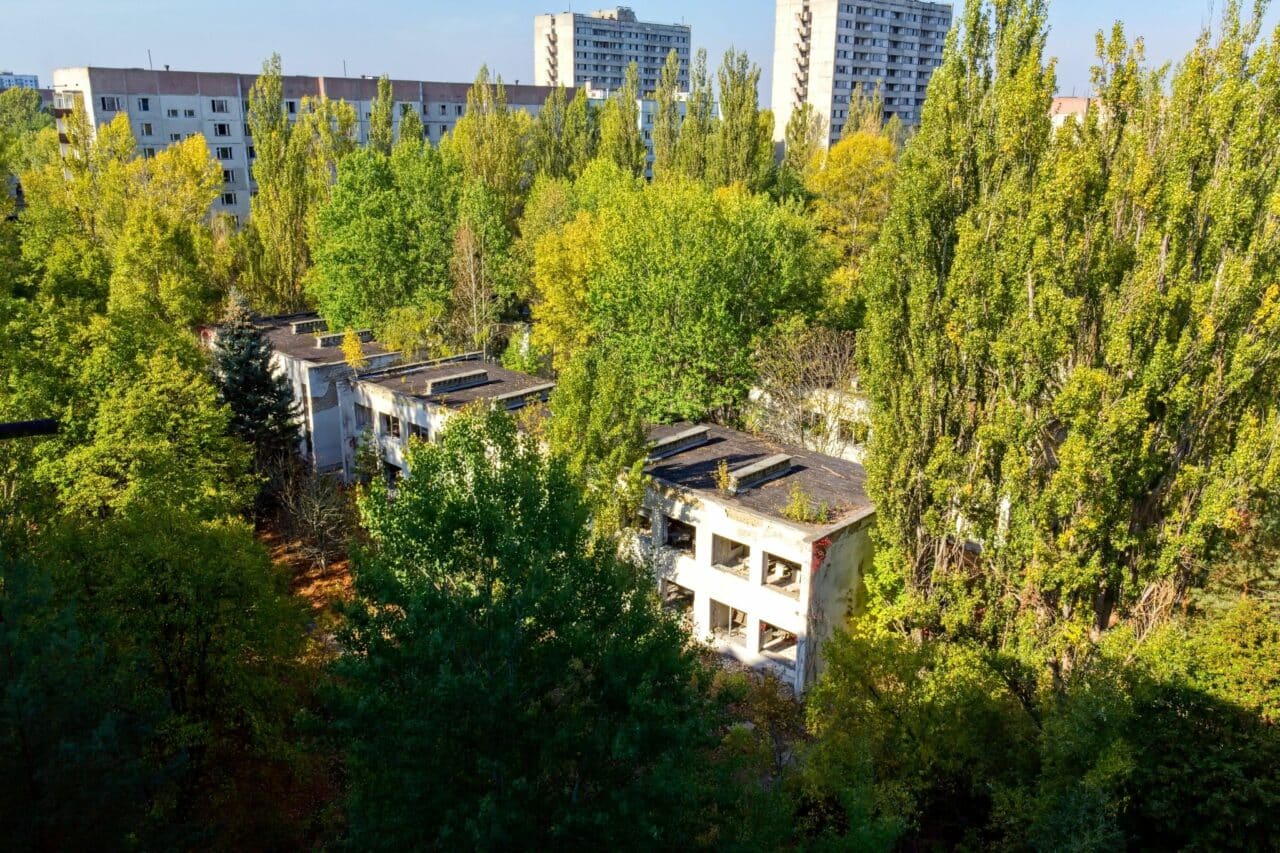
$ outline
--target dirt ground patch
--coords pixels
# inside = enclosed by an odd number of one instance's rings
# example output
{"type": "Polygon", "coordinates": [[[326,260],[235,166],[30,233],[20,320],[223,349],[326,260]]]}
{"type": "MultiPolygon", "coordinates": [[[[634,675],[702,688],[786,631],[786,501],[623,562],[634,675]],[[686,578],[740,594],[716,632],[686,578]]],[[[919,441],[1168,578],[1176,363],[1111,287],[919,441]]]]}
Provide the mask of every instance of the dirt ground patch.
{"type": "Polygon", "coordinates": [[[278,523],[273,520],[262,526],[256,534],[267,548],[273,561],[287,570],[291,593],[305,601],[313,611],[327,611],[351,599],[352,583],[349,560],[344,556],[322,562],[311,557],[309,551],[299,539],[289,537],[282,532],[278,523]]]}

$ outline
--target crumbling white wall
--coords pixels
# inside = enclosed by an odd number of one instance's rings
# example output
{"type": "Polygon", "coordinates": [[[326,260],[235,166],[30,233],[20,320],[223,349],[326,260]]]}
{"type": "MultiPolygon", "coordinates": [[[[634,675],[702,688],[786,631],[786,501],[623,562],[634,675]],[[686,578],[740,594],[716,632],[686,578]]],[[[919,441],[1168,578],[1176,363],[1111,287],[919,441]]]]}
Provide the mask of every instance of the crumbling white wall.
{"type": "Polygon", "coordinates": [[[846,617],[860,582],[862,564],[869,559],[868,520],[859,521],[829,537],[816,536],[798,527],[679,489],[651,484],[643,503],[651,518],[651,535],[637,538],[637,550],[651,561],[659,584],[666,579],[694,592],[692,627],[697,638],[746,664],[774,670],[800,694],[811,684],[818,670],[816,649],[846,617]],[[742,611],[747,615],[746,640],[741,644],[718,641],[712,636],[711,617],[713,600],[742,611]],[[765,584],[766,553],[800,564],[802,572],[798,599],[765,584]],[[715,534],[749,546],[746,578],[712,566],[712,547],[715,534]],[[794,665],[760,650],[761,620],[795,634],[798,640],[794,665]],[[668,516],[696,527],[695,554],[692,558],[665,546],[668,516]],[[815,572],[815,541],[830,539],[819,543],[819,560],[815,572]]]}

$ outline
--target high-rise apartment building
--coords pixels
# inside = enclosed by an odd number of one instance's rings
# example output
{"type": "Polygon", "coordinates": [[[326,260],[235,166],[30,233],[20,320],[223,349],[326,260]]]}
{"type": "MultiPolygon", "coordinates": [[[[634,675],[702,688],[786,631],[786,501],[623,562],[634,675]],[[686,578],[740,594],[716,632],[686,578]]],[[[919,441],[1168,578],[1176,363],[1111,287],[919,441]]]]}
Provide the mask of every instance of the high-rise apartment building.
{"type": "MultiPolygon", "coordinates": [[[[203,134],[214,157],[222,163],[223,187],[214,211],[234,215],[240,223],[248,216],[250,195],[254,192],[252,169],[255,153],[247,121],[249,93],[257,77],[242,74],[88,67],[54,70],[54,111],[63,132],[65,119],[77,98],[82,100],[92,127],[107,123],[122,113],[127,114],[141,155],[150,157],[171,144],[198,133],[203,134]]],[[[397,127],[402,113],[411,107],[420,113],[428,140],[437,143],[465,113],[470,84],[392,80],[393,120],[397,127]]],[[[285,108],[291,119],[297,115],[303,98],[322,96],[351,103],[358,115],[358,142],[367,142],[371,107],[377,91],[377,79],[286,76],[282,79],[285,108]]],[[[508,106],[537,115],[551,90],[546,86],[506,85],[508,106]]]]}
{"type": "Polygon", "coordinates": [[[594,89],[610,90],[622,87],[626,67],[633,61],[638,65],[641,94],[656,91],[663,67],[670,51],[675,49],[680,62],[680,90],[688,92],[691,27],[681,24],[661,24],[638,21],[634,12],[625,6],[585,14],[569,12],[539,15],[534,18],[534,79],[536,84],[549,86],[562,85],[572,88],[586,85],[594,89]]]}
{"type": "Polygon", "coordinates": [[[34,75],[16,74],[11,71],[0,71],[0,91],[12,88],[22,88],[39,89],[38,77],[34,75]]]}
{"type": "Polygon", "coordinates": [[[835,0],[776,0],[772,106],[775,114],[775,139],[781,142],[793,110],[808,102],[827,123],[829,143],[839,139],[849,118],[851,96],[859,83],[867,94],[879,87],[886,119],[895,114],[907,125],[918,125],[930,76],[940,64],[945,40],[953,19],[950,4],[902,0],[858,0],[852,3],[835,0]]]}

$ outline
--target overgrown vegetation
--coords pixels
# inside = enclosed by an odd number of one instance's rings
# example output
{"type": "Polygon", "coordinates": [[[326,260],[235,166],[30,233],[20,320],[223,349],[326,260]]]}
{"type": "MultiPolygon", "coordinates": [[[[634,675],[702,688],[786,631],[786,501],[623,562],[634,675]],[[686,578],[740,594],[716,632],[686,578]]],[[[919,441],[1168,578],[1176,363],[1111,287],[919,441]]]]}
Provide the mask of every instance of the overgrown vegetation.
{"type": "MultiPolygon", "coordinates": [[[[652,183],[635,114],[636,78],[597,109],[583,92],[554,91],[536,119],[508,107],[502,85],[482,69],[454,132],[433,148],[412,110],[396,118],[389,79],[381,79],[363,149],[351,106],[319,97],[285,115],[279,57],[268,61],[249,98],[258,191],[245,229],[210,216],[219,170],[199,137],[139,159],[126,118],[92,129],[79,108],[64,120],[65,145],[30,94],[0,93],[0,172],[21,183],[26,207],[0,201],[0,419],[58,417],[57,437],[0,442],[0,827],[21,848],[576,847],[762,849],[1267,849],[1280,790],[1280,502],[1277,497],[1280,211],[1280,49],[1236,3],[1173,71],[1151,71],[1119,27],[1099,39],[1098,98],[1083,119],[1052,128],[1043,0],[966,4],[914,133],[883,124],[877,96],[855,92],[844,137],[829,149],[811,110],[794,113],[782,163],[772,163],[772,116],[757,106],[758,68],[734,51],[714,73],[697,54],[681,122],[671,61],[658,85],[652,183]],[[823,649],[826,671],[802,706],[769,680],[715,669],[659,606],[647,570],[618,555],[643,496],[648,425],[683,419],[745,424],[819,452],[834,434],[862,437],[870,416],[867,468],[879,543],[862,613],[823,649]],[[301,466],[294,404],[250,313],[318,308],[354,365],[363,358],[357,328],[412,357],[479,348],[557,379],[549,411],[463,413],[435,444],[410,445],[411,476],[388,495],[374,442],[360,448],[357,490],[301,466]],[[267,519],[322,567],[355,553],[350,606],[313,632],[253,529],[267,519]],[[195,328],[222,318],[216,347],[202,350],[195,328]]],[[[833,509],[793,487],[784,514],[800,523],[826,524],[833,509]]],[[[729,460],[713,476],[727,490],[729,460]]]]}

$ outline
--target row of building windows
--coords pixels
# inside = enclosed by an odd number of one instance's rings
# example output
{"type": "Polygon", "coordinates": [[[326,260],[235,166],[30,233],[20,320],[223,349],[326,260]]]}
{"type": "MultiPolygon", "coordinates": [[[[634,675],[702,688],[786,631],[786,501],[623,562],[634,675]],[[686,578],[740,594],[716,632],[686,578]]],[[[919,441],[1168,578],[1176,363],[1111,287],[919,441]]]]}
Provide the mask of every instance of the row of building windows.
{"type": "MultiPolygon", "coordinates": [[[[118,96],[102,96],[99,102],[103,112],[117,112],[125,110],[125,98],[118,96]]],[[[166,108],[166,117],[171,119],[184,118],[191,119],[198,118],[197,111],[192,108],[166,108]]],[[[455,116],[463,116],[466,105],[439,103],[438,108],[439,115],[448,115],[451,107],[455,116]]],[[[211,113],[229,113],[227,101],[223,99],[216,99],[211,102],[211,113]]],[[[137,101],[137,112],[151,112],[150,97],[139,97],[137,101]]],[[[402,116],[418,105],[412,102],[397,102],[402,116]]],[[[287,113],[296,115],[298,107],[297,101],[285,101],[287,113]]],[[[246,114],[248,111],[248,101],[242,101],[242,108],[246,114]]]]}
{"type": "Polygon", "coordinates": [[[945,38],[945,32],[941,32],[907,27],[901,27],[860,21],[856,22],[848,19],[839,19],[838,28],[852,30],[929,39],[941,40],[945,38]]]}
{"type": "Polygon", "coordinates": [[[581,28],[585,35],[622,37],[665,44],[688,44],[688,36],[657,33],[644,33],[627,30],[621,30],[616,26],[612,28],[586,27],[581,28]]]}
{"type": "Polygon", "coordinates": [[[905,12],[876,7],[864,7],[851,4],[843,4],[841,10],[847,14],[857,14],[869,17],[889,18],[893,20],[902,20],[927,24],[950,26],[950,17],[905,12]]]}

